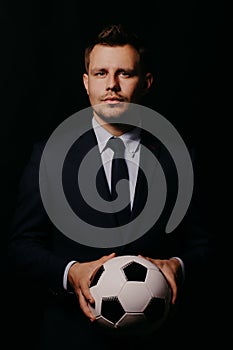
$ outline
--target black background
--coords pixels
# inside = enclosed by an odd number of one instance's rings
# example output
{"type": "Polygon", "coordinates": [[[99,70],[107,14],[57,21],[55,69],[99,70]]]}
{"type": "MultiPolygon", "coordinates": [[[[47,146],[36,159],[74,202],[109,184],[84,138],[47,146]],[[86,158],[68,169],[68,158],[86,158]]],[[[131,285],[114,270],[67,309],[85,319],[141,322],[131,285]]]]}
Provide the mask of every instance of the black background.
{"type": "MultiPolygon", "coordinates": [[[[135,1],[131,3],[81,3],[74,0],[61,1],[34,1],[5,1],[2,6],[3,39],[3,50],[4,64],[2,68],[3,101],[2,118],[3,126],[1,136],[3,143],[2,149],[3,181],[2,189],[3,239],[7,238],[17,194],[17,188],[22,171],[30,155],[32,146],[35,141],[48,135],[67,117],[88,105],[87,97],[82,84],[83,46],[90,35],[105,24],[120,22],[130,24],[144,34],[152,45],[155,59],[155,82],[148,104],[172,122],[186,142],[194,141],[200,151],[200,168],[206,204],[206,214],[211,230],[216,229],[216,222],[212,222],[217,215],[218,176],[215,168],[219,150],[219,130],[225,110],[225,76],[226,72],[225,51],[225,27],[226,23],[223,2],[211,1],[153,1],[135,1]]],[[[26,348],[34,348],[31,344],[36,328],[37,302],[18,286],[11,282],[9,309],[11,322],[10,326],[19,342],[26,348]]]]}

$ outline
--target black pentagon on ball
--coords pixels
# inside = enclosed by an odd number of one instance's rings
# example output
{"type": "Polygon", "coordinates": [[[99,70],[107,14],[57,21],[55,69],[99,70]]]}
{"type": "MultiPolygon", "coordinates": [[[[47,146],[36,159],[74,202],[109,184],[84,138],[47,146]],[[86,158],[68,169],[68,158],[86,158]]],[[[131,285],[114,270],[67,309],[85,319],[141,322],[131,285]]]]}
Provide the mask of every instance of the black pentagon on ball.
{"type": "Polygon", "coordinates": [[[105,270],[103,265],[101,265],[100,268],[99,268],[94,276],[94,277],[91,282],[90,287],[90,288],[96,285],[97,285],[98,282],[101,276],[105,270]]]}
{"type": "Polygon", "coordinates": [[[101,312],[102,316],[114,324],[119,321],[124,314],[125,314],[125,312],[119,300],[116,296],[112,297],[105,297],[102,299],[101,312]]]}
{"type": "Polygon", "coordinates": [[[165,311],[165,300],[161,298],[159,298],[153,297],[150,301],[146,308],[145,307],[144,313],[147,319],[151,322],[155,322],[160,320],[163,318],[165,311]]]}
{"type": "Polygon", "coordinates": [[[130,281],[135,281],[144,282],[146,278],[147,272],[147,268],[139,263],[137,262],[132,261],[124,267],[123,266],[123,271],[127,280],[130,281]]]}

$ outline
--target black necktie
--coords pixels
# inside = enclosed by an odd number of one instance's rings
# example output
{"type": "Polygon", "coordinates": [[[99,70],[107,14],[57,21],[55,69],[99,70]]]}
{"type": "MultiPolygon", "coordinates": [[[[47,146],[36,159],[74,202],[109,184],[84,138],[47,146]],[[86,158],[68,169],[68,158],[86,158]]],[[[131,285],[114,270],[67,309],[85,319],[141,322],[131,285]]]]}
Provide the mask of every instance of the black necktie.
{"type": "Polygon", "coordinates": [[[122,179],[126,179],[125,185],[120,195],[122,200],[124,200],[124,203],[129,203],[126,207],[121,210],[116,212],[118,222],[119,226],[123,225],[129,222],[130,217],[131,213],[130,203],[129,180],[128,168],[124,157],[125,149],[124,142],[119,138],[111,137],[108,142],[108,147],[112,149],[114,152],[112,163],[111,187],[111,196],[114,201],[117,197],[116,184],[122,179]]]}

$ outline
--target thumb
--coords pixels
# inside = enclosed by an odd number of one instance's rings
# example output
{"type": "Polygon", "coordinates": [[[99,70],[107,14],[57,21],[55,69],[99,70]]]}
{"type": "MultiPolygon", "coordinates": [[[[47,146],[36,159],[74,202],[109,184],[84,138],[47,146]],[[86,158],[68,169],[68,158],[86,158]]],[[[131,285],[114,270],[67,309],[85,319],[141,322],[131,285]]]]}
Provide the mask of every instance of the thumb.
{"type": "Polygon", "coordinates": [[[92,274],[92,278],[93,278],[101,266],[107,261],[111,259],[117,255],[114,253],[110,253],[112,254],[106,255],[102,257],[98,260],[97,261],[98,263],[95,268],[92,274]]]}
{"type": "Polygon", "coordinates": [[[102,264],[107,261],[111,259],[116,256],[116,253],[111,253],[111,254],[103,256],[104,257],[100,258],[100,263],[102,264]]]}

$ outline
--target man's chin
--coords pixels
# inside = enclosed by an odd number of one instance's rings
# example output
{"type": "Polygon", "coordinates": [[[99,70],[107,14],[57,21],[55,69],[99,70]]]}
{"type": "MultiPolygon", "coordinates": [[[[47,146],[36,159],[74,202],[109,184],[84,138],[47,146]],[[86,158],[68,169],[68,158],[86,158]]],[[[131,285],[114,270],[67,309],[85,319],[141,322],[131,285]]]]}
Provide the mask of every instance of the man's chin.
{"type": "Polygon", "coordinates": [[[124,123],[126,122],[125,118],[125,114],[127,113],[129,108],[128,104],[124,103],[120,102],[122,103],[114,103],[101,105],[97,105],[93,107],[96,114],[103,120],[108,123],[114,122],[115,123],[124,123]]]}

